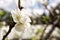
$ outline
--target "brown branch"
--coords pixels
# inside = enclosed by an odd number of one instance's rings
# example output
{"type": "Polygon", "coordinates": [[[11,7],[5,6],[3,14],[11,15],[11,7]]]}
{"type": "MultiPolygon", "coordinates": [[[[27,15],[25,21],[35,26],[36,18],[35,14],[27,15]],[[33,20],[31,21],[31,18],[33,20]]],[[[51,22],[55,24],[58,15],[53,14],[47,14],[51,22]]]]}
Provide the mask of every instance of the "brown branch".
{"type": "Polygon", "coordinates": [[[14,22],[10,15],[12,14],[9,15],[5,18],[4,19],[5,23],[6,21],[6,25],[9,25],[9,29],[7,33],[3,36],[2,40],[6,40],[5,39],[9,34],[16,23],[14,22]]]}
{"type": "Polygon", "coordinates": [[[6,40],[5,39],[9,34],[11,32],[12,28],[9,28],[8,33],[7,31],[6,35],[4,35],[2,40],[6,40]]]}
{"type": "Polygon", "coordinates": [[[44,40],[48,40],[53,31],[54,31],[55,27],[56,26],[52,26],[52,28],[49,32],[48,34],[47,32],[46,38],[45,36],[44,40]]]}
{"type": "Polygon", "coordinates": [[[22,6],[21,8],[21,2],[22,1],[18,0],[18,7],[21,11],[23,8],[22,6]]]}
{"type": "Polygon", "coordinates": [[[21,0],[18,0],[18,8],[20,9],[21,8],[20,1],[21,0]]]}
{"type": "Polygon", "coordinates": [[[11,23],[10,21],[6,23],[9,25],[9,29],[7,33],[5,34],[7,35],[4,35],[2,40],[6,40],[5,39],[9,34],[16,23],[15,22],[11,23]]]}
{"type": "Polygon", "coordinates": [[[57,20],[56,19],[53,23],[53,25],[50,31],[49,30],[49,34],[48,32],[47,34],[44,39],[44,40],[48,40],[50,36],[56,27],[56,25],[57,25],[59,21],[57,20]]]}

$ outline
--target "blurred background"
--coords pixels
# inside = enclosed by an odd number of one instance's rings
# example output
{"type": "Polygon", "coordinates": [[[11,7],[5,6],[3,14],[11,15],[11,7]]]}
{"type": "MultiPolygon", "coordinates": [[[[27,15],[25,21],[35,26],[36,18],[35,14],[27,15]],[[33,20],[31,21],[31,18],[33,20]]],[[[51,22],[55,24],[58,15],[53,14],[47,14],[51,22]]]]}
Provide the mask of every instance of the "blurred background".
{"type": "Polygon", "coordinates": [[[21,7],[24,7],[22,9],[26,14],[26,15],[30,17],[31,21],[31,24],[30,22],[31,26],[30,28],[25,28],[27,29],[23,32],[18,32],[14,29],[14,25],[16,24],[13,20],[12,16],[11,15],[11,11],[17,9],[18,8],[18,4],[17,4],[19,0],[0,0],[0,40],[5,40],[3,39],[8,40],[22,40],[20,39],[25,40],[60,40],[60,0],[20,0],[21,3],[20,4],[21,7]],[[9,32],[9,30],[10,30],[10,31],[9,32]],[[21,34],[22,34],[22,35],[21,36],[21,34]]]}

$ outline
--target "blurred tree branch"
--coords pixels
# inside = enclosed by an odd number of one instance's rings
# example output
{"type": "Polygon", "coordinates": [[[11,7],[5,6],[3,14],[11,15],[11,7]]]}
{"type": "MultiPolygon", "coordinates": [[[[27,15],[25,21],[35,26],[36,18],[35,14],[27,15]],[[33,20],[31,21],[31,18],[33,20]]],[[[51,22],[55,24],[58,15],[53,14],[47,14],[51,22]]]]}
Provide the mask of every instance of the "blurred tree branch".
{"type": "Polygon", "coordinates": [[[18,0],[18,7],[20,10],[24,8],[22,7],[21,6],[21,2],[22,1],[18,0]]]}

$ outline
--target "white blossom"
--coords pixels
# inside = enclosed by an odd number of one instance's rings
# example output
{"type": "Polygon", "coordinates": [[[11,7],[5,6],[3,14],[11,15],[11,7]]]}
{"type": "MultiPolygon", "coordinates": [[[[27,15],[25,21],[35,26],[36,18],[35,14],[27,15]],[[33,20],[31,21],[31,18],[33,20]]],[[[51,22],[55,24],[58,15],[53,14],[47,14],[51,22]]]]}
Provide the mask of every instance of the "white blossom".
{"type": "Polygon", "coordinates": [[[59,10],[57,9],[54,11],[58,14],[59,14],[59,10]]]}
{"type": "MultiPolygon", "coordinates": [[[[25,34],[26,31],[29,31],[27,29],[30,28],[31,26],[30,26],[30,22],[32,21],[30,19],[29,16],[26,15],[25,13],[27,12],[23,10],[19,10],[18,8],[17,10],[14,10],[11,12],[14,22],[16,22],[15,27],[12,29],[12,32],[8,35],[8,39],[13,39],[15,37],[16,38],[17,36],[16,35],[18,35],[19,38],[21,37],[21,38],[25,38],[23,37],[25,34]],[[12,32],[14,32],[12,33],[12,32]],[[12,36],[11,35],[12,35],[12,36]],[[12,38],[11,38],[12,37],[12,38]]],[[[29,32],[28,35],[29,35],[29,32]]],[[[28,37],[28,36],[27,37],[28,37]]]]}
{"type": "Polygon", "coordinates": [[[30,27],[30,24],[28,23],[24,24],[16,24],[15,27],[16,31],[23,31],[28,27],[30,27]]]}
{"type": "Polygon", "coordinates": [[[27,24],[31,22],[31,21],[29,17],[23,13],[21,13],[25,11],[21,11],[18,9],[16,10],[14,10],[11,12],[14,22],[16,22],[15,29],[19,31],[26,29],[24,28],[30,25],[27,24]]]}
{"type": "Polygon", "coordinates": [[[28,22],[26,23],[31,22],[30,18],[26,15],[24,14],[26,13],[21,13],[25,11],[20,11],[18,8],[18,10],[14,10],[11,12],[14,22],[19,23],[24,23],[28,22]]]}

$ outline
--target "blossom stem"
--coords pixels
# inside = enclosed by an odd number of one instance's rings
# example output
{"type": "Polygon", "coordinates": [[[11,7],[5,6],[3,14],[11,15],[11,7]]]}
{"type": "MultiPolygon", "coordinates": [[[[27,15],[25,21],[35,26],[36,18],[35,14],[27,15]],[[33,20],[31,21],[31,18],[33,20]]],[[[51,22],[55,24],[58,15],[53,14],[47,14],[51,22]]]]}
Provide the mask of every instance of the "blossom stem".
{"type": "Polygon", "coordinates": [[[21,0],[18,0],[18,7],[20,10],[20,3],[21,5],[20,1],[21,0]]]}

